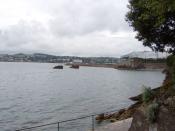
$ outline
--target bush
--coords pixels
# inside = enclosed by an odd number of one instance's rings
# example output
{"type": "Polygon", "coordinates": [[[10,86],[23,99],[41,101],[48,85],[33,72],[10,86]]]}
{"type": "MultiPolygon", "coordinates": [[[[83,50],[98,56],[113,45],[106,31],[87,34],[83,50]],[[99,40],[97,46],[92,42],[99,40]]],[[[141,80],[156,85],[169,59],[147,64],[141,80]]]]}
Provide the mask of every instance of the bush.
{"type": "Polygon", "coordinates": [[[170,75],[171,73],[172,81],[175,88],[175,55],[172,55],[168,56],[167,60],[167,64],[170,75]]]}
{"type": "Polygon", "coordinates": [[[153,98],[153,93],[150,87],[144,87],[142,97],[143,102],[147,103],[148,102],[153,98]]]}
{"type": "Polygon", "coordinates": [[[169,57],[168,55],[166,62],[168,67],[173,67],[173,66],[175,63],[175,56],[174,55],[170,55],[169,57]]]}
{"type": "Polygon", "coordinates": [[[154,103],[150,105],[149,105],[146,113],[147,117],[147,121],[148,119],[149,123],[153,123],[156,122],[157,117],[159,109],[159,104],[158,103],[154,103]]]}

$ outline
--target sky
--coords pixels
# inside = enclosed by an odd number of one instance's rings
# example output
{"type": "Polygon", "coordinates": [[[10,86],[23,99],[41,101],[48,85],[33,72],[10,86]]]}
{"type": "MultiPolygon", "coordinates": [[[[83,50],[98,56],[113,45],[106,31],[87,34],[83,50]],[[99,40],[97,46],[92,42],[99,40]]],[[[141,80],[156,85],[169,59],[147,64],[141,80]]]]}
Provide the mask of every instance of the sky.
{"type": "Polygon", "coordinates": [[[128,10],[127,8],[128,0],[0,0],[0,52],[31,53],[37,52],[58,55],[83,56],[104,56],[119,57],[122,55],[135,51],[149,50],[145,47],[135,38],[136,33],[133,30],[125,20],[125,15],[128,10]]]}

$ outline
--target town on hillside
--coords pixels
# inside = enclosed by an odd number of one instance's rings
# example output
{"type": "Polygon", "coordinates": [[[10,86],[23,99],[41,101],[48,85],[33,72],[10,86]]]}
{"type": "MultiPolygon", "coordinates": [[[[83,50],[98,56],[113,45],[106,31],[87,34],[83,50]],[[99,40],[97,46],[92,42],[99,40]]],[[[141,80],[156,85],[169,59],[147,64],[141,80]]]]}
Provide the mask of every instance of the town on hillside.
{"type": "Polygon", "coordinates": [[[164,53],[157,53],[150,51],[141,51],[139,52],[134,52],[124,55],[119,58],[111,57],[87,57],[67,56],[59,56],[44,54],[41,53],[27,54],[20,53],[11,55],[7,54],[0,54],[0,62],[31,62],[50,63],[64,63],[68,65],[72,65],[75,64],[80,66],[84,66],[103,67],[107,67],[119,69],[161,69],[165,67],[165,59],[167,58],[168,54],[164,53]]]}

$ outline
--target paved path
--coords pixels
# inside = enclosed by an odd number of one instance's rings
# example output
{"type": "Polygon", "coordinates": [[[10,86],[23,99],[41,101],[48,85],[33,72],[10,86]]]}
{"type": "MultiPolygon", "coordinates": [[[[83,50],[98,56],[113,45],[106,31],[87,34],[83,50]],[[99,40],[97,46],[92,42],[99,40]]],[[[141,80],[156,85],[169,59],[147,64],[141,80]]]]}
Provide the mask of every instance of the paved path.
{"type": "Polygon", "coordinates": [[[109,124],[107,126],[101,127],[95,130],[96,131],[128,131],[131,125],[132,119],[134,118],[130,118],[120,121],[109,124]]]}

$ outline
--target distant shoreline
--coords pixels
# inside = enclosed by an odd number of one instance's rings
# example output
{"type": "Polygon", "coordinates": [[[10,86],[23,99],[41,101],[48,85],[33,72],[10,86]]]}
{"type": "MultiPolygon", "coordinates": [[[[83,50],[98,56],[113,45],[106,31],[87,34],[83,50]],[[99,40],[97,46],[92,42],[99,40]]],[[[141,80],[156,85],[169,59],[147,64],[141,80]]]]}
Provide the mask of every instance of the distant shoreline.
{"type": "MultiPolygon", "coordinates": [[[[110,68],[114,68],[118,65],[117,64],[74,64],[76,65],[82,66],[93,67],[99,67],[110,68]]],[[[75,65],[73,64],[66,63],[67,66],[70,66],[75,65]]]]}
{"type": "MultiPolygon", "coordinates": [[[[128,70],[143,71],[162,71],[165,69],[163,68],[158,68],[160,67],[154,68],[156,67],[152,68],[147,68],[139,69],[125,68],[121,68],[117,67],[120,65],[118,64],[74,64],[79,66],[95,67],[112,68],[120,70],[128,70]]],[[[69,63],[65,64],[68,66],[72,66],[73,64],[67,64],[69,63]]]]}
{"type": "Polygon", "coordinates": [[[129,67],[123,68],[119,68],[119,66],[118,68],[119,64],[85,64],[81,63],[77,64],[64,63],[50,62],[38,62],[30,61],[32,62],[26,61],[0,61],[0,63],[46,63],[50,64],[49,63],[68,66],[77,65],[81,67],[81,66],[88,67],[96,67],[107,68],[111,68],[119,70],[128,70],[133,71],[131,70],[136,71],[163,71],[165,68],[156,67],[152,68],[134,69],[129,67]]]}

